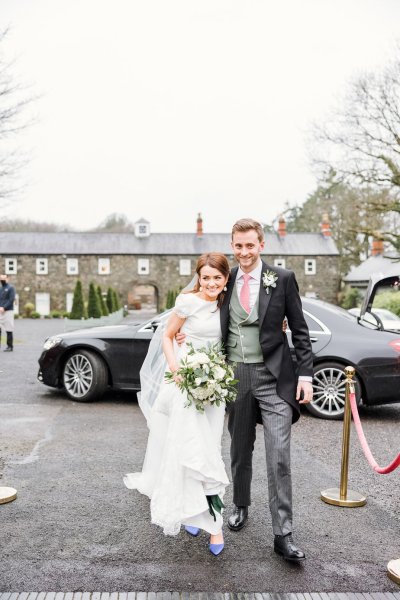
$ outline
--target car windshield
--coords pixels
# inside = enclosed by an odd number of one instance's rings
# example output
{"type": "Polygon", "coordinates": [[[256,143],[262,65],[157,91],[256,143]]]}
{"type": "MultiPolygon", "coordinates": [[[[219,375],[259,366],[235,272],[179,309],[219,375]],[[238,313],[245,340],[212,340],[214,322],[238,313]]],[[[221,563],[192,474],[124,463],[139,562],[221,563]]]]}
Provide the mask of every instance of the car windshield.
{"type": "Polygon", "coordinates": [[[387,320],[396,321],[400,320],[400,317],[396,315],[390,311],[386,309],[384,309],[372,308],[372,312],[376,312],[381,318],[383,318],[387,320]]]}
{"type": "Polygon", "coordinates": [[[344,309],[338,306],[319,300],[315,300],[314,302],[310,302],[310,312],[312,312],[312,308],[311,304],[315,302],[315,306],[321,306],[327,311],[345,318],[350,321],[354,321],[355,316],[344,309]]]}

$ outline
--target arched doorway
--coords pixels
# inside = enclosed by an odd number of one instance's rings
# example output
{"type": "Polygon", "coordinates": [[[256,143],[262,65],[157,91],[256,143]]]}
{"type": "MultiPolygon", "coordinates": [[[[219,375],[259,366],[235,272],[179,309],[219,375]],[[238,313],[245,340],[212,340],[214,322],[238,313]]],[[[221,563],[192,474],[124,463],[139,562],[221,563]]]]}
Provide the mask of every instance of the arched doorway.
{"type": "Polygon", "coordinates": [[[133,309],[137,310],[144,309],[151,309],[158,310],[158,290],[156,286],[152,284],[133,284],[131,288],[128,293],[128,309],[133,309]]]}

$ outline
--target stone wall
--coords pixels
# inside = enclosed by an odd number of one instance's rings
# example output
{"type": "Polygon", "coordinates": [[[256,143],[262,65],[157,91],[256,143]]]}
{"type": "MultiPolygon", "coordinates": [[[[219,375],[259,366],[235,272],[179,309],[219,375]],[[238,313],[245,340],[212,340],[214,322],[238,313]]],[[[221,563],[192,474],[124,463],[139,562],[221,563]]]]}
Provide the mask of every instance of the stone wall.
{"type": "MultiPolygon", "coordinates": [[[[66,275],[66,255],[40,256],[48,259],[48,275],[36,275],[36,256],[21,255],[16,257],[18,261],[18,273],[9,276],[19,295],[20,314],[24,312],[24,305],[28,302],[35,304],[35,293],[45,292],[50,294],[50,310],[66,310],[66,294],[73,292],[77,280],[81,279],[86,297],[89,285],[92,281],[106,292],[108,287],[113,287],[118,292],[122,305],[127,304],[129,296],[134,295],[135,286],[142,285],[154,286],[158,300],[158,309],[164,308],[168,290],[185,287],[193,277],[179,275],[179,259],[190,259],[192,272],[194,274],[196,258],[188,255],[176,256],[149,256],[150,266],[148,275],[138,274],[138,259],[143,257],[127,255],[110,255],[111,271],[109,275],[98,275],[98,257],[89,255],[77,256],[68,255],[68,258],[79,258],[79,275],[66,275]]],[[[316,275],[305,275],[304,262],[305,256],[285,256],[286,267],[295,271],[302,296],[315,294],[322,299],[336,304],[339,285],[338,258],[334,256],[326,256],[306,257],[316,259],[316,275]]],[[[0,255],[0,271],[4,272],[4,259],[16,256],[0,255]]],[[[266,256],[262,258],[272,266],[276,257],[266,256]]],[[[228,256],[231,267],[236,264],[232,256],[228,256]]]]}

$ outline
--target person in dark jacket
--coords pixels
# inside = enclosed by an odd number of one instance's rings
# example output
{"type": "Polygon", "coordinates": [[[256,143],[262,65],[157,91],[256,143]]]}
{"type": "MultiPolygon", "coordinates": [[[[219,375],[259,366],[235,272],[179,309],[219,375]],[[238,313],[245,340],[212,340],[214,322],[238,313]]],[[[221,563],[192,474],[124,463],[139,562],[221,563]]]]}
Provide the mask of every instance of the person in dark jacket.
{"type": "Polygon", "coordinates": [[[3,274],[0,277],[0,340],[1,338],[1,327],[6,331],[7,339],[7,345],[4,351],[9,352],[13,351],[13,342],[14,320],[14,312],[15,288],[8,281],[7,275],[3,274]]]}
{"type": "Polygon", "coordinates": [[[298,286],[293,271],[269,265],[260,258],[264,248],[264,232],[261,224],[251,219],[241,219],[234,224],[232,231],[232,249],[239,266],[232,270],[220,312],[222,336],[228,359],[235,363],[235,378],[239,380],[237,398],[229,408],[228,429],[231,436],[231,458],[234,510],[228,521],[228,527],[235,532],[241,530],[246,522],[251,501],[252,460],[256,431],[256,423],[260,418],[264,431],[268,477],[269,501],[274,539],[274,550],[286,560],[296,562],[305,560],[305,553],[295,545],[292,535],[292,492],[290,458],[291,425],[300,417],[300,405],[312,401],[313,356],[308,328],[304,318],[298,286]],[[290,328],[297,365],[293,362],[287,339],[282,330],[282,322],[286,316],[290,328]]]}

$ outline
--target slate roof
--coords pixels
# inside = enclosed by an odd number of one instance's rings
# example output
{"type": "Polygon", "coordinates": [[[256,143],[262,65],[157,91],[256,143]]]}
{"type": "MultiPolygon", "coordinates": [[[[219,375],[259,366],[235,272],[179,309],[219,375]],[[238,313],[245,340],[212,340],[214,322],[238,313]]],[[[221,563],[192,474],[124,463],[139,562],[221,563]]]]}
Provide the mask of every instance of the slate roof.
{"type": "Polygon", "coordinates": [[[391,258],[390,256],[377,255],[375,256],[371,256],[358,266],[352,268],[348,274],[344,277],[344,281],[348,283],[367,283],[372,275],[381,275],[383,276],[400,275],[400,260],[394,261],[394,254],[391,258]]]}
{"type": "MultiPolygon", "coordinates": [[[[9,256],[18,255],[34,255],[38,256],[57,255],[101,255],[105,256],[120,255],[192,255],[197,256],[205,252],[216,251],[231,254],[230,238],[230,233],[208,233],[199,238],[193,233],[152,233],[149,237],[139,238],[132,233],[115,233],[93,232],[88,233],[66,232],[43,233],[39,232],[0,232],[0,254],[9,256]]],[[[318,256],[325,255],[335,256],[339,254],[332,237],[325,237],[319,233],[291,233],[282,238],[275,234],[267,234],[264,254],[270,256],[318,256]]]]}

